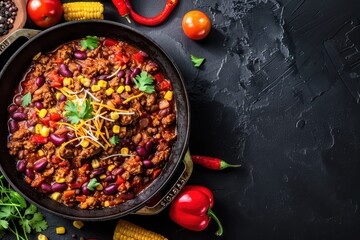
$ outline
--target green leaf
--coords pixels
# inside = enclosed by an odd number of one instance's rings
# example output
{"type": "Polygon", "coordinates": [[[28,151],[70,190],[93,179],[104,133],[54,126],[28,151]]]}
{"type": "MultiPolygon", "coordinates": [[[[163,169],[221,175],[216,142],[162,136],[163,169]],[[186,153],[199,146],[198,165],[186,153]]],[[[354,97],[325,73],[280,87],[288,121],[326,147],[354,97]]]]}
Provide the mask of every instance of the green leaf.
{"type": "Polygon", "coordinates": [[[47,222],[43,220],[43,216],[40,212],[36,212],[30,220],[29,223],[32,228],[35,229],[36,232],[40,232],[48,227],[47,222]]]}
{"type": "Polygon", "coordinates": [[[32,97],[30,92],[29,92],[23,96],[21,100],[22,102],[22,106],[24,107],[28,106],[31,102],[32,101],[32,97]]]}
{"type": "Polygon", "coordinates": [[[25,216],[28,215],[36,213],[37,209],[38,208],[34,205],[32,204],[25,210],[24,214],[25,216]]]}
{"type": "Polygon", "coordinates": [[[21,218],[23,219],[19,219],[19,223],[24,229],[26,233],[30,233],[31,231],[30,220],[29,220],[25,218],[21,218]]]}
{"type": "Polygon", "coordinates": [[[20,205],[19,208],[22,209],[26,208],[27,205],[25,199],[18,193],[14,191],[11,191],[10,193],[11,201],[14,203],[18,203],[20,205]]]}
{"type": "Polygon", "coordinates": [[[6,229],[10,226],[9,225],[8,221],[2,220],[0,220],[0,226],[5,229],[6,229]]]}
{"type": "Polygon", "coordinates": [[[79,113],[79,105],[78,105],[73,102],[69,100],[67,101],[65,107],[63,108],[67,111],[66,114],[65,114],[72,124],[77,124],[82,119],[88,119],[93,117],[92,113],[93,109],[93,108],[90,103],[91,101],[88,99],[83,103],[79,113]]]}
{"type": "Polygon", "coordinates": [[[155,90],[155,88],[153,84],[153,80],[152,76],[147,73],[146,71],[142,71],[140,74],[135,77],[134,81],[137,86],[139,90],[145,92],[149,94],[153,93],[155,90]]]}
{"type": "Polygon", "coordinates": [[[89,182],[87,186],[87,189],[92,191],[96,190],[94,189],[100,184],[98,183],[96,178],[92,178],[89,182]]]}
{"type": "Polygon", "coordinates": [[[193,55],[191,55],[191,60],[194,64],[195,67],[200,67],[205,60],[205,58],[197,57],[193,55]]]}
{"type": "Polygon", "coordinates": [[[119,137],[116,135],[115,135],[109,139],[109,142],[114,145],[116,145],[119,141],[119,137]]]}
{"type": "Polygon", "coordinates": [[[32,228],[34,228],[36,232],[41,232],[47,229],[48,227],[48,223],[44,220],[37,222],[37,224],[32,228]]]}
{"type": "Polygon", "coordinates": [[[98,47],[98,37],[96,36],[86,36],[86,39],[85,40],[81,40],[80,43],[82,47],[84,50],[88,49],[88,48],[92,50],[98,47]]]}

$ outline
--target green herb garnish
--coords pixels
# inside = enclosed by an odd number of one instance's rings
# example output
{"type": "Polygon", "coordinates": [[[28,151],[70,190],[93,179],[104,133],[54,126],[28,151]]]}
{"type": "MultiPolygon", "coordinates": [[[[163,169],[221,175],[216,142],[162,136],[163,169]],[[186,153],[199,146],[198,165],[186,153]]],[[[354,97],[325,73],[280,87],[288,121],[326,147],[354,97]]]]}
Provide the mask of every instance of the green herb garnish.
{"type": "Polygon", "coordinates": [[[31,102],[32,101],[32,97],[30,92],[29,92],[23,96],[21,100],[22,102],[22,106],[24,107],[28,106],[31,102]]]}
{"type": "Polygon", "coordinates": [[[93,109],[93,108],[90,103],[90,101],[89,99],[85,101],[80,108],[80,112],[79,109],[79,105],[75,104],[75,103],[69,100],[66,103],[66,105],[64,109],[67,111],[65,115],[66,115],[72,124],[76,124],[82,119],[89,119],[93,117],[92,113],[93,109]]]}
{"type": "Polygon", "coordinates": [[[96,190],[94,189],[101,183],[98,183],[96,178],[92,178],[89,182],[87,186],[87,189],[92,191],[96,190]]]}
{"type": "Polygon", "coordinates": [[[191,60],[194,64],[195,67],[200,67],[205,60],[205,58],[197,57],[193,55],[191,55],[191,60]]]}
{"type": "Polygon", "coordinates": [[[80,43],[82,47],[84,50],[88,48],[92,50],[98,47],[98,37],[96,36],[86,36],[86,39],[85,40],[81,40],[80,43]]]}
{"type": "Polygon", "coordinates": [[[27,235],[29,233],[33,230],[40,232],[47,229],[48,225],[43,216],[37,209],[36,206],[27,203],[23,197],[11,188],[9,184],[5,182],[4,178],[0,173],[0,239],[6,234],[6,230],[14,234],[18,240],[27,240],[29,239],[27,235]]]}
{"type": "Polygon", "coordinates": [[[116,135],[115,135],[109,139],[109,142],[114,145],[116,145],[119,141],[119,137],[116,135]]]}
{"type": "Polygon", "coordinates": [[[153,80],[152,76],[147,73],[146,71],[143,71],[139,74],[141,75],[137,75],[134,80],[135,83],[139,89],[141,91],[145,92],[149,94],[153,93],[155,90],[155,88],[153,84],[153,80]]]}

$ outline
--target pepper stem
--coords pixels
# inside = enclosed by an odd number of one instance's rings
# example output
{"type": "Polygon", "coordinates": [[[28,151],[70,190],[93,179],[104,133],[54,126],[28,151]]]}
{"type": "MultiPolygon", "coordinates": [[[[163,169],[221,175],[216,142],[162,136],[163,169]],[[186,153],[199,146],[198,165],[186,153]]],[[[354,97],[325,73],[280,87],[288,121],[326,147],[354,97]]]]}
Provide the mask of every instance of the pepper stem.
{"type": "Polygon", "coordinates": [[[226,168],[233,167],[241,167],[241,165],[236,165],[230,164],[226,162],[223,160],[221,160],[220,163],[220,169],[222,170],[226,168]]]}
{"type": "Polygon", "coordinates": [[[211,209],[210,207],[207,212],[207,215],[213,219],[215,220],[215,221],[218,225],[218,229],[216,233],[216,236],[222,236],[223,232],[223,228],[221,223],[220,221],[215,214],[211,209]]]}
{"type": "Polygon", "coordinates": [[[132,23],[131,22],[129,15],[128,14],[124,16],[128,22],[128,23],[132,23]]]}

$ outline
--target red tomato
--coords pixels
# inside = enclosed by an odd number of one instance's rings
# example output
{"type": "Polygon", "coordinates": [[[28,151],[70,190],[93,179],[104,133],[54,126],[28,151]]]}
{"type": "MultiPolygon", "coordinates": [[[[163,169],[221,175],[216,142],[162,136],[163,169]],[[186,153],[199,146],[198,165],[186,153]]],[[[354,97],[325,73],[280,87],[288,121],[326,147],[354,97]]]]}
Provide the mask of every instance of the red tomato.
{"type": "Polygon", "coordinates": [[[32,21],[37,25],[41,27],[46,28],[54,25],[58,23],[62,17],[63,11],[62,5],[60,0],[29,0],[27,4],[27,12],[32,21]]]}
{"type": "Polygon", "coordinates": [[[182,27],[185,34],[185,35],[194,40],[199,40],[204,38],[209,34],[211,27],[211,22],[209,18],[206,14],[202,12],[197,10],[192,10],[194,11],[190,11],[184,15],[182,22],[182,27]]]}

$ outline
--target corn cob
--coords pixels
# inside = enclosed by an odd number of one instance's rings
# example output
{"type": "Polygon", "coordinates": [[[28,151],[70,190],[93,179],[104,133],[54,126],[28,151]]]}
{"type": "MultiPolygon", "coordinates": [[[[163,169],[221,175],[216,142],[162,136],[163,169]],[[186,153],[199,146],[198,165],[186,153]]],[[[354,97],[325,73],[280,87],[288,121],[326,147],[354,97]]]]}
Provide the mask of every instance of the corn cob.
{"type": "Polygon", "coordinates": [[[120,219],[117,224],[115,230],[113,237],[113,240],[166,240],[168,239],[161,235],[138,226],[127,221],[120,219]]]}
{"type": "Polygon", "coordinates": [[[64,18],[67,21],[77,20],[96,19],[104,19],[104,14],[103,16],[104,9],[104,5],[100,2],[71,2],[63,4],[64,18]]]}

